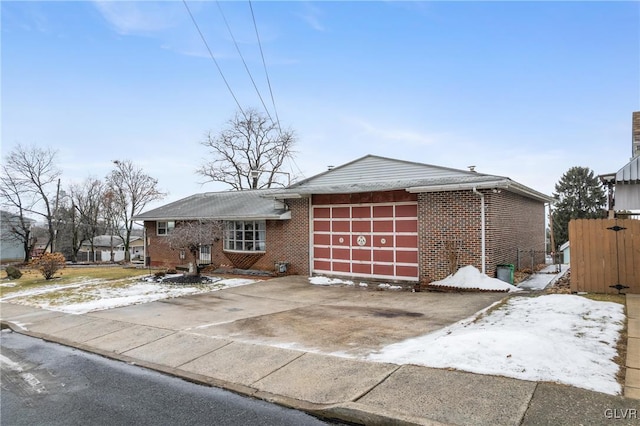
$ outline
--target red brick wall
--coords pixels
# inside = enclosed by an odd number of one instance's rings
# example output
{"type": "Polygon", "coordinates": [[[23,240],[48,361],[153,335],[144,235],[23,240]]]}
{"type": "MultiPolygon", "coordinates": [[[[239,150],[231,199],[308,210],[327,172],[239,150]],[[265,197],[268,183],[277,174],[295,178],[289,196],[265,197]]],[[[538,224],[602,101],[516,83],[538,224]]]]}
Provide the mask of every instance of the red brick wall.
{"type": "Polygon", "coordinates": [[[471,265],[481,269],[481,242],[480,198],[471,191],[454,191],[449,192],[419,193],[418,198],[418,230],[419,238],[418,242],[420,269],[420,282],[429,282],[446,277],[450,272],[450,263],[449,258],[450,250],[456,252],[458,266],[471,265]]]}
{"type": "MultiPolygon", "coordinates": [[[[289,267],[287,273],[309,275],[309,212],[307,199],[296,199],[286,201],[291,210],[291,220],[266,220],[266,252],[253,263],[249,268],[267,271],[274,271],[275,262],[289,262],[289,267]]],[[[146,233],[148,242],[147,254],[151,259],[151,266],[168,268],[186,264],[192,261],[190,253],[186,253],[186,259],[179,259],[179,251],[171,249],[166,242],[166,237],[156,235],[156,222],[145,222],[146,233]]],[[[235,267],[247,267],[246,259],[242,259],[241,265],[234,265],[233,259],[237,259],[235,255],[226,256],[223,250],[223,241],[221,240],[211,246],[211,263],[216,266],[235,267]]]]}
{"type": "Polygon", "coordinates": [[[499,193],[486,192],[487,234],[490,238],[491,243],[487,245],[487,266],[488,272],[493,273],[497,264],[514,264],[518,269],[518,249],[522,250],[521,255],[521,268],[531,267],[531,250],[533,250],[534,265],[544,263],[545,259],[545,208],[543,203],[503,190],[499,193]]]}
{"type": "MultiPolygon", "coordinates": [[[[420,281],[427,282],[442,279],[450,273],[451,255],[455,253],[458,267],[472,265],[481,270],[481,198],[470,190],[464,191],[429,193],[419,194],[418,205],[420,272],[420,281]]],[[[543,263],[545,243],[544,230],[545,211],[543,203],[503,190],[496,194],[489,190],[481,190],[485,197],[486,230],[485,239],[486,273],[490,276],[495,276],[496,265],[505,263],[517,265],[518,247],[522,250],[535,250],[535,263],[543,263]]]]}

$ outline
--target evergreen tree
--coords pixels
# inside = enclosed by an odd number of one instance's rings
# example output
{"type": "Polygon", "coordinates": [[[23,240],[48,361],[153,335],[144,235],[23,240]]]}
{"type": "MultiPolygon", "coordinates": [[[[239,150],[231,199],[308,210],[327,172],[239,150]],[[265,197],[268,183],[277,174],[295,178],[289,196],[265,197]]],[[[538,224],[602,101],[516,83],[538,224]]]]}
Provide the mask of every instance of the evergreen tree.
{"type": "Polygon", "coordinates": [[[600,181],[588,167],[572,167],[564,174],[555,186],[554,198],[557,200],[554,206],[553,219],[553,225],[555,244],[559,246],[568,240],[568,224],[571,219],[580,219],[603,218],[605,214],[606,197],[604,189],[600,181]]]}

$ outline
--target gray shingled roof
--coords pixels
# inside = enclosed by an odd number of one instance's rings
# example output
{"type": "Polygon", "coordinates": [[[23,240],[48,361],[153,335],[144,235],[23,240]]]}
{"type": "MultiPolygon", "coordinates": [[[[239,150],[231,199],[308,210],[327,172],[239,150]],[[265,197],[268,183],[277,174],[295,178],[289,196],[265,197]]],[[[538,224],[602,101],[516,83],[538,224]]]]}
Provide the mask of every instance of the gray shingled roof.
{"type": "Polygon", "coordinates": [[[196,194],[135,216],[134,220],[184,220],[197,219],[228,220],[247,219],[251,220],[272,219],[286,219],[290,214],[282,203],[265,197],[276,190],[247,190],[242,191],[212,192],[196,194]]]}
{"type": "Polygon", "coordinates": [[[554,199],[546,195],[520,184],[505,177],[449,168],[370,155],[369,155],[294,184],[285,189],[274,192],[273,197],[283,199],[296,196],[307,196],[312,194],[353,193],[398,190],[406,190],[410,192],[422,192],[449,191],[459,189],[470,189],[475,187],[479,189],[498,188],[509,190],[540,201],[549,202],[554,199]]]}

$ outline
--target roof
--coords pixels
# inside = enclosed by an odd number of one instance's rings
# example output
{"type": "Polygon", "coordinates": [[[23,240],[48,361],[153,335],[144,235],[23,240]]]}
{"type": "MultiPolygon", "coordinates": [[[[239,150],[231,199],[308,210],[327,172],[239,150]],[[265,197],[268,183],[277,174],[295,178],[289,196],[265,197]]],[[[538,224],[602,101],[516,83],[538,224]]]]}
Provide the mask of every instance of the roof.
{"type": "Polygon", "coordinates": [[[492,175],[444,167],[371,155],[368,155],[294,184],[283,190],[277,190],[270,196],[281,199],[308,196],[312,194],[351,193],[399,190],[405,190],[409,192],[435,192],[459,190],[484,189],[505,189],[544,202],[553,202],[552,198],[505,177],[492,175]]]}
{"type": "Polygon", "coordinates": [[[237,220],[246,219],[250,220],[281,219],[286,219],[290,217],[290,213],[284,204],[271,198],[264,198],[277,190],[269,189],[257,190],[212,192],[196,194],[135,216],[134,220],[152,221],[165,220],[189,220],[200,219],[223,220],[237,220]]]}
{"type": "Polygon", "coordinates": [[[628,163],[624,166],[617,172],[615,176],[615,180],[616,184],[621,184],[640,183],[640,156],[636,156],[628,163]]]}
{"type": "MultiPolygon", "coordinates": [[[[94,247],[111,247],[111,239],[113,238],[113,246],[115,247],[123,243],[123,239],[117,236],[104,235],[100,235],[93,238],[93,243],[94,247]]],[[[90,246],[91,242],[87,240],[82,243],[82,246],[90,246]]]]}

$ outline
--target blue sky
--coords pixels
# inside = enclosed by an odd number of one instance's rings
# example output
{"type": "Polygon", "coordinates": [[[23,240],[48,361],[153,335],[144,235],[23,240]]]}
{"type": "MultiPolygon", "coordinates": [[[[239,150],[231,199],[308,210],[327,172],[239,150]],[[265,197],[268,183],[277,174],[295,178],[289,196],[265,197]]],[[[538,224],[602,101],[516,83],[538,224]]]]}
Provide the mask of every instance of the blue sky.
{"type": "MultiPolygon", "coordinates": [[[[549,195],[564,172],[572,166],[588,166],[598,174],[618,171],[631,156],[631,113],[640,109],[640,2],[451,2],[252,2],[280,122],[298,134],[297,155],[287,171],[307,177],[368,154],[464,169],[475,164],[479,172],[504,175],[549,195]]],[[[206,183],[194,171],[208,154],[200,142],[209,130],[216,132],[234,113],[237,106],[206,50],[182,2],[18,2],[2,1],[1,80],[2,155],[19,143],[57,148],[65,183],[107,175],[114,159],[130,159],[159,180],[159,186],[170,193],[163,203],[199,192],[228,189],[220,184],[206,183]]],[[[237,99],[243,107],[262,107],[226,27],[218,8],[222,9],[268,108],[273,111],[248,2],[187,2],[237,99]]]]}

